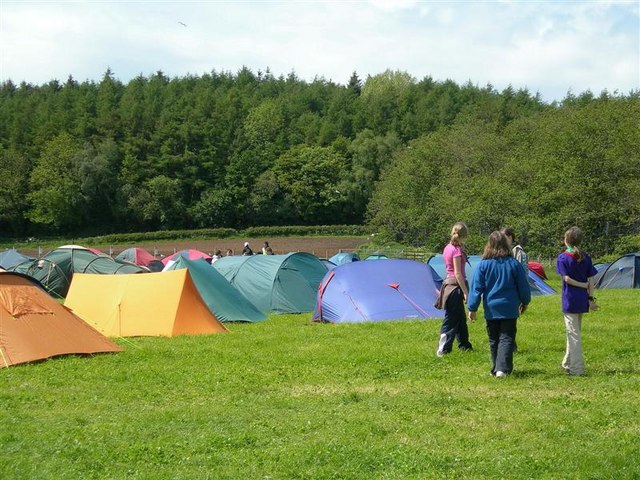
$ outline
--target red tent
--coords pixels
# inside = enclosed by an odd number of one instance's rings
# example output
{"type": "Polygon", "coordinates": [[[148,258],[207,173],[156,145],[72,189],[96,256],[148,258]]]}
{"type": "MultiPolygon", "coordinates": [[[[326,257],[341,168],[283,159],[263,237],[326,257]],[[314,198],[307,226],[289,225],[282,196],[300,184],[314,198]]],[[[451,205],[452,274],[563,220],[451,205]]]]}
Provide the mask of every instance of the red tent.
{"type": "Polygon", "coordinates": [[[528,261],[528,265],[529,269],[535,273],[540,277],[546,280],[547,278],[544,268],[539,262],[532,261],[528,261]]]}
{"type": "Polygon", "coordinates": [[[116,259],[128,261],[141,266],[148,266],[150,262],[151,262],[157,259],[154,256],[143,248],[133,247],[127,249],[123,251],[115,257],[116,259]]]}
{"type": "Polygon", "coordinates": [[[211,256],[205,253],[198,250],[190,249],[182,250],[177,252],[172,255],[166,257],[161,261],[166,265],[170,260],[174,260],[178,257],[184,257],[190,260],[195,260],[201,258],[205,259],[206,261],[210,263],[212,258],[211,256]]]}

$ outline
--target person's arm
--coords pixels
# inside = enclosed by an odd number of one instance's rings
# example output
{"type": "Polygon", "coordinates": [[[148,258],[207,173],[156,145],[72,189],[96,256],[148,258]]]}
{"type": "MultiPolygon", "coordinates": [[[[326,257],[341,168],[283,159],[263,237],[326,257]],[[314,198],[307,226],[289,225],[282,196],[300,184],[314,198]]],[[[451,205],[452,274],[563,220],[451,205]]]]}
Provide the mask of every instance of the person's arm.
{"type": "Polygon", "coordinates": [[[580,282],[576,280],[575,280],[568,275],[563,275],[563,279],[565,283],[572,286],[589,290],[589,281],[585,282],[580,282]]]}
{"type": "Polygon", "coordinates": [[[471,283],[468,301],[468,306],[469,312],[468,317],[471,322],[475,322],[477,315],[477,309],[479,308],[480,300],[485,288],[484,283],[484,276],[482,270],[482,264],[479,264],[474,271],[473,278],[471,283]]]}
{"type": "Polygon", "coordinates": [[[466,284],[465,279],[462,273],[462,256],[455,256],[453,258],[454,274],[457,281],[463,293],[465,303],[467,300],[468,294],[468,290],[466,284]]]}

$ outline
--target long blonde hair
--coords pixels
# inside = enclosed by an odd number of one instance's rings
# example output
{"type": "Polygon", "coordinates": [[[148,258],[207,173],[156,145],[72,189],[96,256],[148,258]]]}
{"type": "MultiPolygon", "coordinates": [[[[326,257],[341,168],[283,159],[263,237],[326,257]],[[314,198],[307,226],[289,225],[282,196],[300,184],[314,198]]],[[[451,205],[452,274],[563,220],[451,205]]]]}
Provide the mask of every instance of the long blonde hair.
{"type": "Polygon", "coordinates": [[[450,243],[455,246],[461,246],[460,240],[465,239],[468,235],[468,229],[467,225],[463,222],[456,222],[452,228],[451,232],[450,243]]]}

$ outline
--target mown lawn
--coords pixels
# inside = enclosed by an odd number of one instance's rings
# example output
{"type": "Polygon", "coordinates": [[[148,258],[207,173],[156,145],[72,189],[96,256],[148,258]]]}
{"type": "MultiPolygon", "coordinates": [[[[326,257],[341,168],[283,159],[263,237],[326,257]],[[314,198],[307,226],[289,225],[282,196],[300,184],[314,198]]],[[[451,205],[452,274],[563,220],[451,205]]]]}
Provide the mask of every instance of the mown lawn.
{"type": "Polygon", "coordinates": [[[564,351],[564,331],[558,296],[536,298],[520,323],[514,376],[501,380],[491,377],[484,321],[478,321],[469,328],[476,351],[435,358],[439,321],[394,322],[354,325],[311,324],[309,315],[271,316],[268,322],[254,325],[230,325],[232,333],[204,337],[142,338],[120,341],[126,351],[120,354],[62,358],[0,370],[0,479],[81,479],[138,478],[164,479],[327,478],[457,478],[640,479],[640,291],[598,291],[602,311],[588,315],[584,325],[584,343],[587,377],[566,377],[558,368],[564,351]]]}

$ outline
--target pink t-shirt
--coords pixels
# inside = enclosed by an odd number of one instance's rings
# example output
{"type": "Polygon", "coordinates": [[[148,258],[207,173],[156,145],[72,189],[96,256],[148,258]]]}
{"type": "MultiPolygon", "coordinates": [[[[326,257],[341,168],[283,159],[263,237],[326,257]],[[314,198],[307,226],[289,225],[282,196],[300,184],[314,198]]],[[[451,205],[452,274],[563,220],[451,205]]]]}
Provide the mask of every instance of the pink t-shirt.
{"type": "Polygon", "coordinates": [[[443,249],[443,259],[444,259],[447,277],[455,277],[454,268],[454,257],[461,257],[461,273],[466,280],[465,264],[467,259],[460,246],[455,246],[450,243],[443,249]]]}

